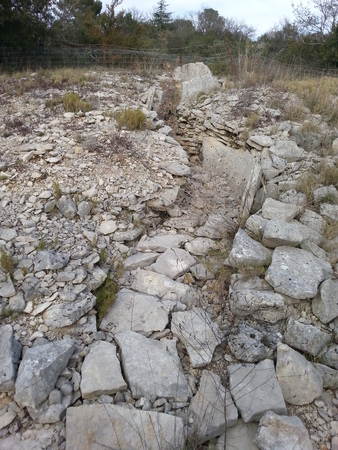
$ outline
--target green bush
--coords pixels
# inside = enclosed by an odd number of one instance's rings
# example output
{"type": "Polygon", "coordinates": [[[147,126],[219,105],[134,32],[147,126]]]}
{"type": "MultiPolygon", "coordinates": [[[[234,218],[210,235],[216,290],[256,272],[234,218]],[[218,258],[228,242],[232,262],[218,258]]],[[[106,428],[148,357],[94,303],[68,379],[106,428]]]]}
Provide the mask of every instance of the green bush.
{"type": "Polygon", "coordinates": [[[114,117],[117,122],[118,129],[125,128],[130,131],[135,130],[141,130],[144,126],[146,122],[146,116],[140,108],[137,109],[127,108],[114,114],[114,117]]]}

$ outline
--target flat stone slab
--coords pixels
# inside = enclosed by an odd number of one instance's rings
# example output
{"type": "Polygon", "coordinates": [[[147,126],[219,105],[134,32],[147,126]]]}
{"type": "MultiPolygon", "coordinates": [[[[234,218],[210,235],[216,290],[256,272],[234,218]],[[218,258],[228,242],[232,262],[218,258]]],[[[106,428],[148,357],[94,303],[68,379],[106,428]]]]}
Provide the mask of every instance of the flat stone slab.
{"type": "Polygon", "coordinates": [[[130,330],[148,336],[155,331],[163,331],[168,322],[168,311],[163,305],[157,297],[145,294],[138,293],[128,289],[123,289],[119,291],[114,303],[100,324],[100,328],[105,331],[109,331],[115,334],[121,331],[130,330]]]}
{"type": "Polygon", "coordinates": [[[185,346],[189,355],[190,361],[192,367],[201,367],[210,363],[215,349],[222,341],[222,334],[217,324],[212,321],[209,316],[208,313],[201,308],[195,308],[195,307],[188,311],[172,313],[171,329],[173,334],[178,337],[185,346]]]}
{"type": "Polygon", "coordinates": [[[226,429],[235,425],[238,419],[238,412],[228,390],[222,385],[220,377],[216,374],[210,371],[204,370],[203,372],[198,391],[191,401],[189,409],[189,415],[192,415],[194,420],[193,427],[193,433],[197,438],[198,442],[202,443],[220,435],[224,433],[226,429]]]}
{"type": "Polygon", "coordinates": [[[202,256],[206,255],[209,251],[214,250],[216,250],[218,247],[217,243],[213,240],[208,238],[199,237],[185,244],[185,249],[193,255],[202,256]]]}
{"type": "Polygon", "coordinates": [[[6,228],[0,227],[0,240],[4,240],[4,241],[8,242],[16,238],[17,237],[17,233],[15,229],[16,228],[6,228]]]}
{"type": "Polygon", "coordinates": [[[293,219],[300,213],[301,209],[298,205],[291,204],[289,203],[285,203],[275,200],[271,198],[267,198],[262,206],[262,217],[266,219],[280,220],[285,222],[289,222],[293,219]]]}
{"type": "Polygon", "coordinates": [[[124,268],[126,271],[130,270],[134,270],[138,268],[144,268],[151,265],[154,261],[155,262],[159,255],[158,253],[136,253],[136,254],[129,256],[124,262],[124,268]]]}
{"type": "Polygon", "coordinates": [[[117,226],[116,221],[112,220],[106,220],[108,221],[104,221],[101,223],[99,228],[101,233],[104,235],[108,235],[113,233],[117,230],[117,226]]]}
{"type": "Polygon", "coordinates": [[[150,267],[156,272],[167,276],[172,279],[176,279],[188,271],[190,267],[196,264],[196,260],[190,253],[185,250],[178,248],[169,248],[157,258],[156,262],[150,267]]]}
{"type": "Polygon", "coordinates": [[[307,152],[299,147],[294,141],[289,141],[277,140],[274,145],[270,146],[269,151],[270,153],[279,157],[280,158],[284,159],[289,163],[299,161],[305,159],[307,156],[307,152]]]}
{"type": "Polygon", "coordinates": [[[252,364],[234,364],[228,366],[230,385],[230,390],[236,405],[240,412],[244,422],[258,421],[267,411],[271,410],[279,414],[287,414],[287,411],[281,388],[277,379],[273,361],[266,359],[256,365],[252,364]]]}
{"type": "Polygon", "coordinates": [[[177,234],[167,234],[165,235],[158,235],[151,237],[146,236],[146,235],[141,238],[136,247],[136,250],[141,252],[144,251],[161,252],[165,252],[169,248],[177,248],[189,241],[193,238],[187,235],[177,234]]]}
{"type": "Polygon", "coordinates": [[[301,249],[289,247],[278,247],[273,251],[272,262],[267,271],[264,279],[279,293],[284,294],[290,297],[298,299],[309,299],[314,297],[317,293],[319,283],[325,279],[325,275],[320,261],[311,253],[301,249]]]}
{"type": "Polygon", "coordinates": [[[311,325],[306,325],[291,318],[288,320],[286,332],[284,334],[284,342],[292,347],[303,351],[314,356],[318,356],[319,353],[330,343],[332,338],[331,333],[326,333],[311,325]]]}
{"type": "Polygon", "coordinates": [[[243,230],[239,229],[236,234],[234,238],[233,245],[230,253],[225,263],[235,268],[242,269],[253,267],[257,267],[266,266],[270,264],[271,260],[272,252],[266,248],[261,244],[253,239],[243,230]]]}
{"type": "Polygon", "coordinates": [[[1,327],[0,332],[0,392],[8,392],[14,389],[14,387],[21,351],[21,344],[14,338],[12,326],[8,324],[1,327]]]}
{"type": "Polygon", "coordinates": [[[43,318],[46,325],[55,328],[61,328],[69,326],[73,324],[85,314],[91,310],[92,310],[96,303],[96,298],[90,291],[85,293],[80,293],[76,301],[70,302],[66,302],[54,305],[47,309],[43,315],[43,318]]]}
{"type": "Polygon", "coordinates": [[[217,440],[216,450],[224,450],[224,448],[231,450],[243,449],[248,450],[260,450],[254,442],[254,439],[258,428],[258,424],[254,422],[246,423],[241,420],[238,420],[238,423],[232,427],[226,430],[226,434],[217,440]],[[226,444],[226,447],[224,447],[224,440],[226,444]]]}
{"type": "Polygon", "coordinates": [[[269,136],[261,135],[252,135],[247,141],[248,145],[258,150],[262,150],[265,147],[270,147],[274,144],[274,140],[269,136]]]}
{"type": "Polygon", "coordinates": [[[277,347],[277,361],[276,372],[283,394],[285,400],[289,403],[296,405],[304,405],[309,404],[323,393],[323,381],[321,375],[309,361],[307,361],[305,357],[285,344],[279,343],[277,347]]]}
{"type": "Polygon", "coordinates": [[[281,450],[285,449],[300,450],[313,450],[313,446],[307,430],[301,420],[296,416],[277,415],[273,411],[269,411],[261,418],[254,442],[258,445],[260,449],[270,449],[281,450]]]}
{"type": "Polygon", "coordinates": [[[151,411],[141,411],[131,407],[125,407],[109,404],[93,404],[68,408],[66,419],[66,450],[101,449],[112,449],[139,450],[145,448],[153,450],[164,450],[183,449],[185,440],[183,418],[151,411]]]}
{"type": "Polygon", "coordinates": [[[83,362],[81,372],[81,376],[82,376],[80,385],[81,393],[83,398],[93,398],[103,395],[110,395],[127,389],[127,385],[122,375],[121,370],[120,363],[116,355],[116,346],[110,343],[103,341],[98,341],[93,344],[83,362]]]}
{"type": "Polygon", "coordinates": [[[20,365],[15,385],[15,401],[22,406],[31,407],[35,408],[46,399],[54,387],[57,379],[66,366],[71,355],[74,349],[74,342],[68,338],[63,340],[51,342],[43,345],[38,345],[27,349],[20,365]]]}
{"type": "Polygon", "coordinates": [[[147,338],[139,334],[132,331],[123,331],[115,335],[115,339],[121,350],[123,370],[125,377],[132,392],[133,397],[137,399],[143,396],[149,398],[155,395],[159,398],[174,398],[178,401],[186,402],[191,395],[190,388],[182,370],[176,347],[176,340],[161,339],[160,341],[147,338]]]}
{"type": "Polygon", "coordinates": [[[177,301],[186,304],[192,304],[196,298],[195,290],[189,285],[177,282],[162,274],[157,274],[159,273],[143,270],[139,270],[136,275],[136,279],[132,285],[132,289],[139,292],[159,297],[161,299],[165,299],[177,301]]]}

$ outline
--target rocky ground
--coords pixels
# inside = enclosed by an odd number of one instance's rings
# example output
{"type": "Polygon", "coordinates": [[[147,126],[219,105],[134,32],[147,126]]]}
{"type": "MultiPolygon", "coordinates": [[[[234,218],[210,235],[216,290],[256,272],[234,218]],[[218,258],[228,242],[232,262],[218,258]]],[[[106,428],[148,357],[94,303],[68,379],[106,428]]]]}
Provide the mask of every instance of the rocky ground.
{"type": "MultiPolygon", "coordinates": [[[[268,88],[236,89],[212,78],[203,67],[189,74],[175,73],[184,95],[171,129],[160,117],[170,103],[162,89],[173,81],[165,74],[151,77],[105,72],[83,74],[82,83],[71,86],[58,85],[35,87],[19,97],[9,93],[9,83],[1,90],[0,187],[0,243],[1,247],[0,294],[1,321],[0,426],[0,449],[184,448],[187,438],[191,448],[271,449],[271,440],[301,449],[338,449],[338,348],[336,344],[338,308],[337,237],[327,232],[338,224],[337,186],[323,184],[312,191],[317,208],[310,207],[310,199],[300,190],[300,180],[319,166],[337,168],[338,140],[334,141],[329,156],[323,157],[323,143],[305,151],[298,140],[304,124],[283,120],[281,110],[270,107],[277,94],[268,88]],[[117,130],[114,112],[127,107],[142,107],[148,117],[147,128],[140,131],[117,130]],[[59,99],[72,89],[93,106],[87,113],[66,112],[60,101],[51,107],[50,99],[59,99]],[[259,119],[254,128],[247,125],[256,114],[259,119]],[[111,304],[105,311],[102,299],[111,304]]],[[[322,117],[305,110],[305,121],[316,123],[322,134],[335,133],[322,117]]],[[[284,101],[295,100],[284,93],[284,101]]]]}

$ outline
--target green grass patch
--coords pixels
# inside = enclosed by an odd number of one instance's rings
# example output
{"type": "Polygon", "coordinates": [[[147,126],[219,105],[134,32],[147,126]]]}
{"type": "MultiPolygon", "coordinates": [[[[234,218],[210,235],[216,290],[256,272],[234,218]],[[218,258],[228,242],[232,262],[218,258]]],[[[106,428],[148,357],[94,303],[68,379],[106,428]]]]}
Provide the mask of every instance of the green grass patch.
{"type": "Polygon", "coordinates": [[[91,105],[87,102],[83,101],[77,93],[71,92],[66,93],[62,98],[62,102],[64,106],[64,108],[66,112],[73,112],[75,113],[81,110],[82,112],[86,112],[91,110],[91,105]]]}

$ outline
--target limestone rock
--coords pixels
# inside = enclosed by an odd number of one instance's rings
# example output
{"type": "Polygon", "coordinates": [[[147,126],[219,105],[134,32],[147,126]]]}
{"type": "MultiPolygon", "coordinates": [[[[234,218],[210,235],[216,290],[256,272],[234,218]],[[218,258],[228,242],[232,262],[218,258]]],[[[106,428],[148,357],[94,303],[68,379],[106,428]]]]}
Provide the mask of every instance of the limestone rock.
{"type": "Polygon", "coordinates": [[[298,147],[294,141],[287,141],[277,140],[274,145],[269,148],[270,153],[284,159],[289,163],[302,160],[306,158],[306,152],[302,149],[298,147]]]}
{"type": "Polygon", "coordinates": [[[254,422],[246,423],[241,420],[239,420],[237,424],[230,428],[226,429],[226,435],[218,439],[215,450],[224,450],[224,440],[226,444],[226,450],[233,450],[237,449],[246,450],[258,450],[258,448],[254,441],[258,426],[258,424],[254,422]]]}
{"type": "Polygon", "coordinates": [[[297,246],[303,241],[303,236],[299,229],[297,225],[285,222],[278,220],[270,220],[265,226],[262,240],[262,244],[268,247],[273,248],[280,246],[297,246]]]}
{"type": "Polygon", "coordinates": [[[132,289],[139,292],[151,295],[157,296],[162,299],[172,300],[181,302],[185,304],[192,304],[195,299],[195,292],[190,286],[172,280],[164,275],[149,271],[143,270],[139,270],[137,273],[136,278],[132,286],[132,289]]]}
{"type": "Polygon", "coordinates": [[[124,331],[116,334],[115,339],[121,350],[122,354],[122,359],[123,371],[134,398],[137,399],[143,396],[149,398],[154,395],[160,398],[174,398],[178,401],[186,402],[191,395],[188,383],[183,373],[177,352],[175,340],[163,339],[160,341],[149,339],[137,333],[130,331],[124,331]]]}
{"type": "Polygon", "coordinates": [[[219,376],[211,371],[204,370],[202,376],[197,394],[192,398],[189,409],[189,414],[194,418],[193,427],[193,431],[194,437],[197,437],[198,442],[202,443],[220,435],[224,433],[226,428],[231,427],[237,423],[238,413],[230,394],[224,387],[219,376]]]}
{"type": "Polygon", "coordinates": [[[0,392],[7,392],[13,390],[20,358],[21,350],[21,344],[14,338],[12,326],[8,324],[9,325],[3,325],[0,329],[0,392]]]}
{"type": "Polygon", "coordinates": [[[228,342],[231,351],[235,356],[239,360],[250,363],[259,361],[267,358],[271,358],[273,354],[273,349],[271,346],[268,336],[244,323],[240,323],[238,327],[238,333],[230,335],[228,342]],[[270,343],[267,347],[263,342],[270,343]]]}
{"type": "Polygon", "coordinates": [[[278,292],[297,299],[304,299],[313,298],[317,293],[319,283],[324,280],[325,276],[322,266],[317,258],[310,253],[301,249],[289,247],[278,247],[273,251],[272,262],[267,271],[264,279],[278,292]]]}
{"type": "Polygon", "coordinates": [[[151,267],[155,272],[165,275],[172,279],[176,279],[188,271],[190,267],[197,263],[194,257],[190,255],[190,253],[185,250],[177,248],[172,249],[168,249],[158,257],[156,261],[151,267]]]}
{"type": "Polygon", "coordinates": [[[15,399],[20,405],[34,408],[38,406],[41,402],[45,400],[53,389],[57,379],[66,366],[71,355],[74,349],[74,343],[69,339],[63,339],[63,340],[51,342],[44,345],[38,345],[27,349],[20,365],[15,385],[15,399]]]}
{"type": "Polygon", "coordinates": [[[66,450],[103,449],[103,448],[118,449],[139,450],[146,447],[155,450],[163,450],[182,449],[185,442],[183,418],[151,411],[140,411],[131,407],[125,407],[109,404],[93,404],[68,408],[66,420],[66,450]]]}
{"type": "Polygon", "coordinates": [[[58,253],[54,251],[42,250],[44,251],[39,251],[34,259],[34,263],[35,271],[48,270],[56,270],[61,269],[67,265],[69,260],[68,256],[64,254],[58,253]]]}
{"type": "Polygon", "coordinates": [[[331,334],[323,332],[317,328],[311,325],[307,325],[290,318],[288,321],[286,331],[284,335],[284,340],[286,344],[295,348],[303,351],[314,356],[318,356],[321,350],[328,345],[331,341],[331,334]]]}
{"type": "Polygon", "coordinates": [[[338,389],[338,370],[336,370],[326,365],[318,363],[314,363],[315,368],[317,369],[321,376],[323,380],[323,387],[328,389],[332,389],[334,390],[338,389]]]}
{"type": "Polygon", "coordinates": [[[204,256],[206,254],[211,250],[216,250],[217,248],[217,244],[214,240],[207,238],[199,237],[185,244],[185,249],[189,252],[194,255],[200,256],[204,256]]]}
{"type": "Polygon", "coordinates": [[[299,450],[312,450],[313,448],[308,432],[301,420],[296,416],[291,416],[291,417],[278,415],[271,411],[269,411],[261,418],[255,439],[255,442],[261,450],[282,450],[286,449],[299,450]]]}
{"type": "Polygon", "coordinates": [[[81,392],[83,398],[91,398],[106,394],[108,395],[113,394],[119,391],[123,391],[127,389],[127,385],[122,376],[120,363],[116,355],[116,347],[108,342],[102,341],[98,341],[92,345],[88,354],[85,358],[82,367],[82,377],[80,386],[81,392]]]}
{"type": "Polygon", "coordinates": [[[151,265],[158,258],[159,254],[157,253],[137,253],[135,254],[130,256],[125,260],[124,265],[125,270],[134,270],[138,268],[144,268],[151,265]]]}
{"type": "Polygon", "coordinates": [[[300,222],[305,225],[312,229],[318,233],[323,234],[327,225],[327,223],[324,218],[320,215],[311,210],[306,209],[299,219],[300,222]]]}
{"type": "Polygon", "coordinates": [[[271,410],[279,414],[287,414],[287,412],[281,388],[276,377],[273,360],[265,359],[256,365],[252,364],[233,364],[228,366],[230,381],[230,390],[236,405],[240,412],[244,422],[258,421],[267,411],[271,410]]]}
{"type": "Polygon", "coordinates": [[[235,268],[244,269],[250,267],[258,267],[268,265],[271,261],[271,251],[267,249],[261,244],[248,236],[244,230],[239,229],[235,236],[232,248],[230,253],[225,263],[235,268]]]}
{"type": "Polygon", "coordinates": [[[14,285],[10,276],[8,274],[7,278],[7,282],[0,288],[0,297],[9,298],[15,296],[16,292],[14,285]]]}
{"type": "Polygon", "coordinates": [[[163,331],[168,322],[168,313],[163,305],[157,297],[151,295],[141,294],[128,289],[123,289],[118,292],[115,302],[103,319],[100,325],[101,330],[109,331],[115,334],[121,331],[130,330],[148,336],[155,331],[163,331]]]}
{"type": "Polygon", "coordinates": [[[321,395],[323,390],[323,381],[320,374],[311,363],[307,361],[305,357],[288,346],[288,345],[279,343],[277,347],[277,362],[276,371],[279,382],[283,392],[284,399],[289,403],[297,405],[305,405],[310,403],[321,395]]]}
{"type": "Polygon", "coordinates": [[[106,220],[108,221],[104,221],[101,223],[99,228],[101,233],[104,235],[108,235],[113,233],[117,230],[117,226],[116,221],[112,220],[106,220]]]}
{"type": "Polygon", "coordinates": [[[298,205],[284,203],[271,198],[267,198],[262,206],[262,214],[263,218],[267,219],[280,220],[285,222],[289,222],[293,219],[300,213],[301,209],[298,205]]]}
{"type": "Polygon", "coordinates": [[[222,340],[221,332],[217,324],[212,321],[207,313],[201,308],[193,307],[191,310],[187,311],[172,313],[172,318],[171,325],[172,333],[180,339],[187,349],[192,367],[200,367],[210,363],[216,346],[220,344],[222,340]]]}
{"type": "Polygon", "coordinates": [[[62,303],[54,305],[47,309],[43,315],[44,321],[46,325],[55,328],[61,328],[69,326],[73,324],[86,313],[93,309],[96,303],[96,297],[89,292],[87,293],[80,293],[77,300],[73,302],[62,303]]]}
{"type": "Polygon", "coordinates": [[[312,304],[312,310],[315,315],[319,318],[322,323],[328,323],[335,319],[338,315],[338,280],[329,279],[324,281],[320,286],[317,296],[313,299],[312,304]]]}
{"type": "Polygon", "coordinates": [[[153,237],[149,237],[145,235],[141,238],[137,245],[136,250],[140,251],[165,252],[168,248],[175,248],[179,247],[186,242],[192,239],[189,235],[173,234],[167,234],[165,235],[157,235],[153,237]]]}
{"type": "Polygon", "coordinates": [[[74,218],[75,214],[77,213],[77,209],[75,204],[72,199],[68,197],[63,195],[56,203],[57,207],[62,214],[62,215],[68,219],[70,219],[74,218]]]}

